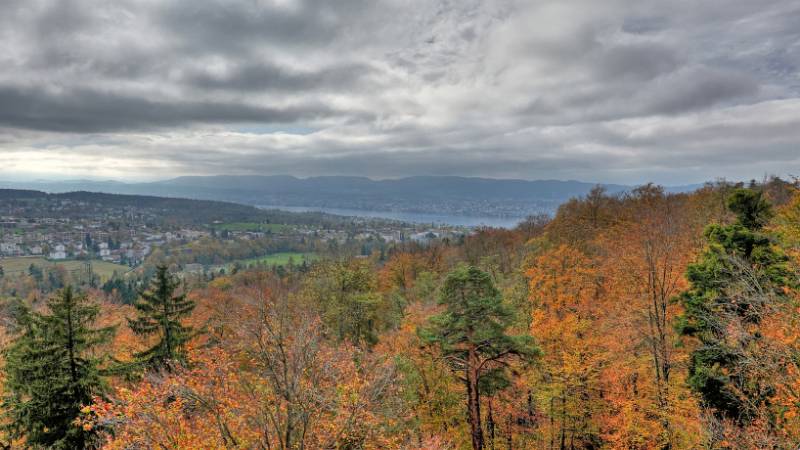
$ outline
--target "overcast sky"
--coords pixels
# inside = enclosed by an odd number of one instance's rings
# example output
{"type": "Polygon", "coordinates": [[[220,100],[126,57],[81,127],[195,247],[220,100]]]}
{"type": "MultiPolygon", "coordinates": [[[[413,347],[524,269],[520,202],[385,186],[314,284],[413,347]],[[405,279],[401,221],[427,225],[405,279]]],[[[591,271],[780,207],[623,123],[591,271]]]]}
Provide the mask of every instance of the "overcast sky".
{"type": "Polygon", "coordinates": [[[534,179],[551,178],[606,182],[679,184],[719,178],[748,179],[769,173],[800,175],[800,8],[798,0],[525,0],[2,0],[0,19],[0,178],[70,178],[157,179],[189,174],[364,175],[377,178],[435,174],[534,179]]]}

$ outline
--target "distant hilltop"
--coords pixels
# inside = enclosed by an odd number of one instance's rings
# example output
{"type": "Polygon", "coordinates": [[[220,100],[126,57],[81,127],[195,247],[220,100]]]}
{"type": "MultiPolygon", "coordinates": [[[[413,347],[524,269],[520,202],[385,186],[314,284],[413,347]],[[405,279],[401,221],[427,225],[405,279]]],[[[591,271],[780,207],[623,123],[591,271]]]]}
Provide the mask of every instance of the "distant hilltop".
{"type": "MultiPolygon", "coordinates": [[[[123,194],[150,195],[224,201],[253,205],[329,208],[343,208],[367,211],[395,211],[497,217],[520,217],[539,212],[552,212],[562,203],[572,198],[585,195],[598,184],[581,181],[498,179],[446,176],[419,176],[396,179],[376,180],[365,177],[339,176],[326,176],[303,178],[286,175],[256,176],[217,175],[213,176],[185,176],[161,181],[144,183],[125,183],[117,181],[70,180],[60,181],[0,182],[0,187],[43,190],[49,192],[66,192],[78,190],[123,194]]],[[[599,184],[611,194],[630,190],[632,186],[613,184],[599,184]]],[[[692,191],[701,185],[667,187],[670,192],[692,191]]]]}

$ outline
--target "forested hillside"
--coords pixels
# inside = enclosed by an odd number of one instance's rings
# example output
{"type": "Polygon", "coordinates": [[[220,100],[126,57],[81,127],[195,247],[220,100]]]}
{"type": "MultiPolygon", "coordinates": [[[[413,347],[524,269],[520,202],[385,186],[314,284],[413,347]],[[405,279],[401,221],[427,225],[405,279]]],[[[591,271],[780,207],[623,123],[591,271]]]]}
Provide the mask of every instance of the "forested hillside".
{"type": "Polygon", "coordinates": [[[198,200],[186,198],[159,197],[144,195],[132,195],[112,194],[100,192],[74,191],[59,193],[48,193],[32,190],[0,189],[0,212],[21,215],[31,218],[47,217],[57,213],[62,218],[85,217],[90,211],[84,207],[88,204],[105,208],[135,208],[147,211],[158,217],[159,222],[176,225],[199,225],[210,224],[216,221],[277,223],[284,224],[310,224],[329,227],[346,227],[353,219],[317,212],[305,212],[297,213],[273,209],[265,210],[252,206],[222,201],[198,200]]]}
{"type": "Polygon", "coordinates": [[[52,296],[2,299],[3,389],[1,439],[6,448],[219,449],[794,449],[800,445],[800,278],[800,191],[797,184],[775,179],[750,185],[712,184],[691,193],[672,194],[650,184],[622,194],[607,194],[601,187],[561,205],[554,217],[533,216],[513,230],[483,229],[462,239],[398,243],[384,254],[326,257],[301,270],[253,267],[188,283],[161,267],[134,304],[123,304],[98,289],[62,290],[52,296]]]}

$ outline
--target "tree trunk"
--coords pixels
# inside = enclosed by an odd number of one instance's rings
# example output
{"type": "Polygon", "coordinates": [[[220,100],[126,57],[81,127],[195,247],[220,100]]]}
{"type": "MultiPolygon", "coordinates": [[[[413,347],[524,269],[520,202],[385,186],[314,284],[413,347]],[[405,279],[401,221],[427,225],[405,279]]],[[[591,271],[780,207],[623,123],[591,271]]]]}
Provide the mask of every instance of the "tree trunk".
{"type": "Polygon", "coordinates": [[[555,397],[550,398],[550,405],[549,409],[550,413],[550,443],[549,447],[551,450],[554,449],[555,443],[555,406],[554,408],[555,397]]]}
{"type": "Polygon", "coordinates": [[[565,394],[562,394],[561,402],[562,400],[561,421],[560,447],[560,450],[566,450],[566,398],[565,394]]]}
{"type": "Polygon", "coordinates": [[[494,450],[495,448],[494,442],[495,440],[495,424],[493,414],[491,398],[489,398],[488,406],[487,423],[487,428],[489,443],[489,449],[494,450]]]}
{"type": "Polygon", "coordinates": [[[508,424],[507,441],[507,450],[513,450],[513,419],[511,414],[509,414],[507,420],[508,424]]]}
{"type": "Polygon", "coordinates": [[[68,353],[70,368],[71,380],[74,384],[78,382],[77,369],[76,361],[74,351],[75,347],[74,336],[74,329],[72,321],[72,293],[70,289],[64,295],[69,297],[69,301],[67,302],[67,317],[68,339],[67,348],[68,346],[68,353]]]}
{"type": "Polygon", "coordinates": [[[484,441],[481,421],[480,404],[478,381],[478,357],[473,346],[469,350],[468,361],[466,371],[468,398],[468,417],[470,425],[472,446],[474,450],[484,450],[484,441]]]}

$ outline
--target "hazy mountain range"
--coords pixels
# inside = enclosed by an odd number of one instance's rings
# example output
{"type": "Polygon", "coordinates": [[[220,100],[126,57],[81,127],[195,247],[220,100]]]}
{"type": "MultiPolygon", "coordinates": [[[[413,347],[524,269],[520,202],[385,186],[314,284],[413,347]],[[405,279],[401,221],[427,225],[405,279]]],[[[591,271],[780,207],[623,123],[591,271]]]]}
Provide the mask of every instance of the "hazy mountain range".
{"type": "MultiPolygon", "coordinates": [[[[453,176],[420,176],[396,179],[374,180],[365,177],[331,176],[300,178],[286,175],[264,176],[187,176],[155,182],[139,183],[127,183],[116,181],[72,180],[58,181],[0,182],[0,187],[23,189],[34,189],[50,192],[84,191],[158,196],[227,201],[260,206],[274,206],[351,209],[367,211],[393,211],[495,217],[521,217],[538,212],[553,212],[558,205],[571,198],[584,195],[598,184],[578,181],[498,179],[457,177],[453,176]]],[[[609,193],[617,193],[629,190],[633,186],[601,184],[609,193]]],[[[696,189],[699,185],[668,187],[669,191],[688,191],[696,189]]]]}

